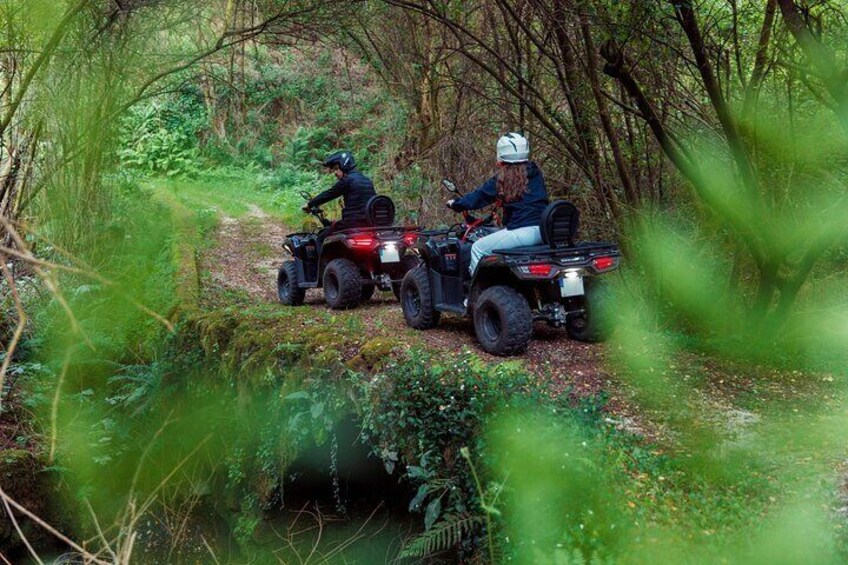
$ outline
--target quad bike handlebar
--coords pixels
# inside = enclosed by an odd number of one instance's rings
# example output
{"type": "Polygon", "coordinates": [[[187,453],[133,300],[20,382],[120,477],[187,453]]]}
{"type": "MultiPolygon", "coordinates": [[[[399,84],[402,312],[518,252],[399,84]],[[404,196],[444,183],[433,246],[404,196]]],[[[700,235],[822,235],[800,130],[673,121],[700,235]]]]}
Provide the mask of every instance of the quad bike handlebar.
{"type": "MultiPolygon", "coordinates": [[[[325,227],[332,225],[332,222],[326,219],[324,212],[319,206],[309,206],[308,204],[301,209],[308,214],[315,216],[321,223],[325,227]]],[[[305,191],[301,191],[300,194],[308,203],[312,198],[310,194],[305,191]]]]}
{"type": "Polygon", "coordinates": [[[462,212],[464,222],[459,226],[465,231],[461,237],[461,241],[465,241],[479,228],[490,226],[499,223],[499,219],[496,213],[496,210],[499,206],[499,202],[496,202],[489,214],[482,218],[478,218],[472,215],[467,211],[462,212]]]}
{"type": "MultiPolygon", "coordinates": [[[[498,209],[502,208],[502,201],[496,200],[489,214],[484,217],[480,218],[475,217],[466,210],[462,211],[463,221],[461,224],[457,224],[451,227],[449,231],[453,231],[454,227],[458,228],[464,232],[460,239],[465,242],[477,228],[500,224],[500,218],[497,212],[498,209]]],[[[449,192],[458,196],[463,195],[455,183],[448,179],[443,179],[441,182],[442,187],[449,192]]]]}

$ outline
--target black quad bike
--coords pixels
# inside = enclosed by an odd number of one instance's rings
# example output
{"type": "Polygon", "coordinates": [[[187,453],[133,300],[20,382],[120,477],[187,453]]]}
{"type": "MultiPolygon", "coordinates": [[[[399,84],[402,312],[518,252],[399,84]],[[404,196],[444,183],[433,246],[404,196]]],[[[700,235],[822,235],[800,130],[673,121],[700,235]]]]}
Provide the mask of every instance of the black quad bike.
{"type": "MultiPolygon", "coordinates": [[[[393,291],[398,297],[402,279],[408,270],[419,263],[418,257],[407,251],[417,238],[418,227],[394,227],[395,207],[390,198],[378,194],[367,202],[368,226],[338,231],[326,237],[320,246],[318,236],[319,231],[288,234],[283,246],[294,258],[284,261],[278,272],[277,282],[279,299],[283,304],[295,306],[303,304],[307,289],[323,287],[326,302],[332,309],[350,309],[371,298],[376,289],[393,291]]],[[[318,218],[323,227],[333,225],[324,215],[321,209],[316,207],[308,211],[318,218]]],[[[300,193],[305,199],[310,200],[310,194],[300,193]]]]}
{"type": "MultiPolygon", "coordinates": [[[[480,261],[473,276],[469,274],[472,243],[493,231],[494,210],[487,218],[476,219],[466,213],[463,223],[444,231],[423,233],[415,249],[423,263],[407,272],[402,284],[400,299],[407,325],[422,330],[436,326],[443,312],[472,317],[477,339],[485,351],[500,356],[515,355],[525,350],[532,336],[534,320],[544,321],[555,327],[565,327],[570,338],[582,341],[600,341],[608,334],[607,295],[605,287],[599,276],[618,268],[621,255],[618,246],[612,243],[575,243],[579,217],[577,209],[567,201],[555,201],[544,210],[541,226],[543,245],[497,250],[480,261]]],[[[449,180],[442,184],[452,192],[459,192],[449,180]]]]}

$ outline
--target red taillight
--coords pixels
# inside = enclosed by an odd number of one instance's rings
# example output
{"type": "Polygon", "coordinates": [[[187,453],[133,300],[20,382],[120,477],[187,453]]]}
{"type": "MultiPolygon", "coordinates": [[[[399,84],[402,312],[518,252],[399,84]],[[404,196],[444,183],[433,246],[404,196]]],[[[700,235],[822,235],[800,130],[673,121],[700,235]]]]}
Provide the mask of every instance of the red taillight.
{"type": "Polygon", "coordinates": [[[416,242],[418,237],[416,233],[407,233],[403,235],[403,240],[406,246],[411,246],[416,242]]]}
{"type": "Polygon", "coordinates": [[[600,257],[593,260],[593,265],[596,270],[601,271],[606,270],[612,268],[615,264],[615,259],[612,257],[600,257]]]}
{"type": "Polygon", "coordinates": [[[547,277],[552,273],[553,266],[549,264],[533,264],[529,265],[520,266],[519,269],[523,274],[528,275],[534,277],[547,277]]]}
{"type": "Polygon", "coordinates": [[[346,238],[346,242],[351,248],[362,249],[367,249],[372,248],[376,246],[377,240],[373,236],[367,235],[357,235],[346,238]]]}
{"type": "Polygon", "coordinates": [[[552,267],[550,264],[536,264],[529,266],[529,274],[536,276],[547,276],[550,274],[552,267]]]}

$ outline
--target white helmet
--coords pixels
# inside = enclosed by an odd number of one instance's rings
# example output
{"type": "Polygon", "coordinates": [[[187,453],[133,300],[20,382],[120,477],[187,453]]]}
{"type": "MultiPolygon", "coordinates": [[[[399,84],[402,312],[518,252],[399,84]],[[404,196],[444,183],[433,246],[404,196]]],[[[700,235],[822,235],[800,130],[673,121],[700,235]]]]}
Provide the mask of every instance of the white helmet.
{"type": "Polygon", "coordinates": [[[506,163],[523,163],[529,161],[530,146],[528,140],[520,134],[516,133],[508,133],[500,138],[497,143],[497,157],[499,161],[506,163]]]}

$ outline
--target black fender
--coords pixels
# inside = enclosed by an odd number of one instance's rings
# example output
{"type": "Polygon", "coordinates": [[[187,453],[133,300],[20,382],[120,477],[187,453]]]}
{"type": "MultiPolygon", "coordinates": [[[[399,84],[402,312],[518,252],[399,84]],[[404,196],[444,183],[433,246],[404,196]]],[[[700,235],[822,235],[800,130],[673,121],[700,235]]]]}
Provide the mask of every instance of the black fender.
{"type": "Polygon", "coordinates": [[[500,257],[496,255],[491,255],[480,262],[470,284],[470,295],[475,297],[491,286],[505,285],[513,288],[525,296],[532,309],[536,301],[536,288],[539,281],[526,281],[518,278],[507,263],[500,257]]]}

